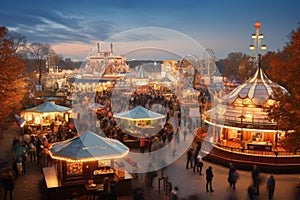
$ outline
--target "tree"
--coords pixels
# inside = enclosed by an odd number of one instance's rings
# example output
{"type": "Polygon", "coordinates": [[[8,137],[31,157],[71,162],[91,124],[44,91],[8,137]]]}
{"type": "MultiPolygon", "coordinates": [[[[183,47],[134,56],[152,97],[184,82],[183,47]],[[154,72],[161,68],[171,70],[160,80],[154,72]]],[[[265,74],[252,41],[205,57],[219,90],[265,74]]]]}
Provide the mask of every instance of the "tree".
{"type": "Polygon", "coordinates": [[[250,60],[250,56],[247,55],[242,53],[243,52],[234,52],[234,53],[227,54],[229,55],[224,59],[222,59],[217,62],[217,66],[218,66],[222,69],[221,72],[225,77],[230,78],[233,76],[237,77],[242,80],[246,80],[248,77],[252,75],[253,71],[254,70],[252,64],[248,61],[250,60]]]}
{"type": "Polygon", "coordinates": [[[269,118],[275,120],[278,124],[279,129],[288,131],[292,131],[286,139],[282,143],[285,147],[293,151],[300,150],[300,83],[299,79],[300,75],[300,27],[298,27],[297,31],[292,31],[290,38],[290,42],[286,45],[282,51],[277,52],[269,62],[272,69],[269,71],[272,79],[282,85],[287,89],[288,93],[284,93],[279,89],[275,90],[274,95],[277,100],[279,100],[279,103],[275,105],[268,110],[269,114],[269,118]]]}
{"type": "Polygon", "coordinates": [[[13,120],[13,114],[17,112],[21,107],[20,101],[21,101],[25,93],[26,92],[24,88],[26,85],[24,81],[23,73],[25,68],[23,63],[18,53],[19,48],[21,48],[21,44],[25,44],[25,38],[19,35],[11,34],[10,35],[6,27],[0,27],[0,94],[0,104],[1,108],[0,113],[0,131],[6,128],[9,122],[13,120]]]}
{"type": "Polygon", "coordinates": [[[33,43],[29,45],[27,54],[29,58],[34,60],[39,74],[39,78],[38,81],[39,85],[41,85],[42,75],[46,68],[46,63],[49,58],[49,56],[54,54],[54,52],[55,51],[51,50],[50,44],[46,43],[33,43]]]}

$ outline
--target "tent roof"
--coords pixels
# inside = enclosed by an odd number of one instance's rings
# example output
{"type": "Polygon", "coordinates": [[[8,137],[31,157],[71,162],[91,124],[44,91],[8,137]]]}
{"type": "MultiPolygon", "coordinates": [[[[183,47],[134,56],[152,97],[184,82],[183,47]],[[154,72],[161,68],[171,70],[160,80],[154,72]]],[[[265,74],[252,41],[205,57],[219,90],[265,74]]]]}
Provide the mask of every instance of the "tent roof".
{"type": "Polygon", "coordinates": [[[163,115],[159,113],[154,112],[145,108],[141,106],[138,106],[133,109],[129,111],[125,112],[118,113],[114,114],[114,117],[117,118],[125,119],[130,120],[149,120],[165,118],[165,115],[163,115]]]}
{"type": "Polygon", "coordinates": [[[136,78],[144,79],[149,77],[147,76],[143,67],[144,66],[140,66],[139,70],[136,76],[136,78]]]}
{"type": "Polygon", "coordinates": [[[231,92],[222,98],[229,103],[232,103],[238,98],[244,99],[249,98],[254,104],[259,106],[264,104],[273,94],[273,87],[279,87],[285,92],[287,92],[286,89],[279,85],[271,81],[266,75],[261,68],[258,68],[254,76],[243,84],[240,85],[231,92]]]}
{"type": "Polygon", "coordinates": [[[88,104],[88,108],[92,109],[96,109],[105,108],[105,106],[99,103],[91,102],[88,104]]]}
{"type": "Polygon", "coordinates": [[[42,104],[32,108],[27,109],[24,111],[38,112],[42,113],[47,112],[64,112],[70,110],[71,108],[66,107],[54,104],[55,103],[48,102],[46,102],[42,104]]]}
{"type": "Polygon", "coordinates": [[[77,137],[64,141],[55,143],[51,146],[49,150],[50,154],[54,159],[65,160],[72,162],[80,161],[81,162],[95,160],[107,159],[120,158],[124,156],[129,152],[129,148],[123,144],[119,141],[114,139],[106,138],[100,136],[90,131],[86,131],[86,132],[77,137]]]}

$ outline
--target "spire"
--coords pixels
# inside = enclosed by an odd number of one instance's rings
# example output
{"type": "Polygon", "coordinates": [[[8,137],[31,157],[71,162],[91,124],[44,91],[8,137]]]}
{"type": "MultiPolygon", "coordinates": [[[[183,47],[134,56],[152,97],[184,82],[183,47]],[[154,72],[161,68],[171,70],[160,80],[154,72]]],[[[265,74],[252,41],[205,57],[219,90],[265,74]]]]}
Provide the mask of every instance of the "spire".
{"type": "Polygon", "coordinates": [[[97,53],[100,53],[100,45],[98,41],[97,46],[97,53]]]}
{"type": "Polygon", "coordinates": [[[262,45],[261,43],[261,39],[263,39],[264,35],[259,33],[260,29],[260,22],[255,22],[254,26],[256,30],[256,32],[257,33],[253,34],[252,33],[253,45],[250,45],[250,50],[253,50],[253,54],[252,58],[260,70],[261,68],[261,50],[266,50],[266,45],[262,45]]]}

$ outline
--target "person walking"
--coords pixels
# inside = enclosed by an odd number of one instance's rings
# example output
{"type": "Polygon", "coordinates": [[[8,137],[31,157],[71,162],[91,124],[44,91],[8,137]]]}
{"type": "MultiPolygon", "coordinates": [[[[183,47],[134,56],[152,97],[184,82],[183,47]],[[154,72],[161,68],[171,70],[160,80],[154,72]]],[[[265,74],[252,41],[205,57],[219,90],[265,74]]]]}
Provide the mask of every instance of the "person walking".
{"type": "Polygon", "coordinates": [[[255,200],[256,197],[255,188],[253,184],[252,183],[249,187],[248,185],[247,191],[248,195],[248,199],[251,200],[255,200]]]}
{"type": "Polygon", "coordinates": [[[259,196],[259,192],[260,176],[260,172],[257,166],[255,165],[254,164],[253,169],[251,173],[252,178],[253,182],[254,190],[257,196],[258,194],[259,196]]]}
{"type": "Polygon", "coordinates": [[[230,163],[229,166],[228,180],[230,187],[233,187],[231,188],[236,189],[236,184],[237,180],[239,177],[239,175],[234,165],[235,164],[230,163]]]}
{"type": "Polygon", "coordinates": [[[187,156],[186,169],[189,169],[189,165],[190,163],[190,167],[193,168],[193,161],[192,160],[193,150],[191,147],[187,152],[187,156]]]}
{"type": "Polygon", "coordinates": [[[210,165],[206,170],[206,190],[208,193],[210,188],[210,192],[214,192],[213,188],[212,187],[212,180],[214,176],[213,173],[212,168],[210,165]]]}
{"type": "Polygon", "coordinates": [[[271,176],[267,179],[267,182],[268,194],[269,200],[272,200],[274,195],[275,187],[275,180],[273,175],[269,175],[271,176]]]}

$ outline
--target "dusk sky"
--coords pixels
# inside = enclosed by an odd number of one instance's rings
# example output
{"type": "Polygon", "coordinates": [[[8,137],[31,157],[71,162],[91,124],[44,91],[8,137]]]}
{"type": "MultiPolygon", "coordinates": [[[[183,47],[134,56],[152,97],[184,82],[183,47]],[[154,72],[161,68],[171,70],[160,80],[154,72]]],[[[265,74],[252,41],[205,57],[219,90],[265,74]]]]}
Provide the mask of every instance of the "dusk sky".
{"type": "MultiPolygon", "coordinates": [[[[83,59],[87,56],[90,50],[96,46],[96,42],[105,40],[115,34],[132,29],[147,27],[156,27],[170,29],[184,34],[194,39],[205,48],[212,49],[218,59],[224,58],[231,52],[252,53],[247,49],[252,42],[251,34],[255,33],[254,22],[261,21],[261,31],[265,36],[263,43],[267,45],[269,51],[281,50],[289,40],[288,36],[292,30],[296,30],[300,21],[300,0],[253,0],[249,1],[235,0],[219,1],[215,0],[171,1],[153,0],[149,1],[131,0],[133,1],[123,0],[114,1],[110,0],[62,1],[55,0],[49,1],[20,0],[0,1],[0,25],[26,36],[28,43],[36,42],[49,43],[57,54],[61,54],[64,58],[83,59]]],[[[145,43],[155,40],[163,40],[156,32],[148,31],[144,37],[131,35],[131,41],[137,40],[145,43]]],[[[178,40],[177,48],[189,48],[180,43],[186,42],[178,40]]]]}

